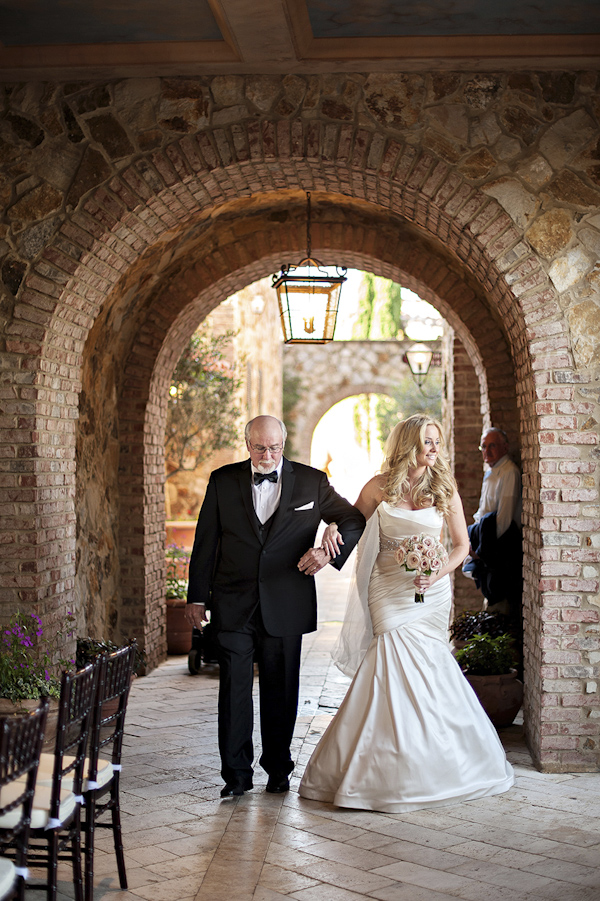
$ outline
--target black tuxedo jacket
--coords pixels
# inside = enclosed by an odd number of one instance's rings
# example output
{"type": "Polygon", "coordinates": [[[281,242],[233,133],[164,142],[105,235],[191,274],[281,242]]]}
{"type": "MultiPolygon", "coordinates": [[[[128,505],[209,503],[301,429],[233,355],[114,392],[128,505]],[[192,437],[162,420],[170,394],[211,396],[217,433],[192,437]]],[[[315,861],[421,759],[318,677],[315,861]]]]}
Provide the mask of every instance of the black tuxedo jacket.
{"type": "Polygon", "coordinates": [[[359,511],[334,491],[323,472],[299,463],[293,463],[284,458],[280,503],[272,519],[266,540],[262,541],[252,499],[250,460],[222,467],[212,473],[198,520],[189,573],[188,603],[199,602],[211,609],[211,620],[216,630],[234,631],[244,626],[259,602],[266,631],[273,636],[297,635],[317,629],[315,580],[297,569],[298,561],[313,544],[320,520],[337,522],[345,543],[332,565],[340,569],[363,532],[365,520],[359,511]]]}

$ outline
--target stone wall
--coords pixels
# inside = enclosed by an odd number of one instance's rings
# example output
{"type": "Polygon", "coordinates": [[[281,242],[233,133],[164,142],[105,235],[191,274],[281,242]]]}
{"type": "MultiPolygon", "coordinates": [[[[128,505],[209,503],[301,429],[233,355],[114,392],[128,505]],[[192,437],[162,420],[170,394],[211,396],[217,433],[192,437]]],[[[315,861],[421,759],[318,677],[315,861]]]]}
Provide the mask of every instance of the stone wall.
{"type": "Polygon", "coordinates": [[[229,297],[207,317],[206,322],[214,334],[234,333],[226,355],[242,382],[236,398],[236,404],[240,412],[238,423],[238,440],[235,447],[218,451],[195,470],[177,473],[167,480],[167,519],[196,520],[212,469],[247,458],[247,453],[244,438],[244,427],[247,421],[262,413],[282,417],[282,340],[276,296],[268,280],[262,280],[229,297]]]}
{"type": "MultiPolygon", "coordinates": [[[[313,432],[323,415],[334,405],[345,398],[368,393],[389,394],[401,378],[411,371],[403,360],[405,352],[414,342],[407,340],[359,341],[337,341],[321,346],[289,345],[284,347],[283,362],[287,371],[294,374],[299,380],[298,388],[299,398],[289,419],[294,432],[295,458],[306,463],[310,463],[313,432]]],[[[430,343],[437,349],[435,342],[430,343]]]]}
{"type": "Polygon", "coordinates": [[[164,653],[164,432],[166,388],[173,366],[192,329],[229,294],[274,271],[305,248],[305,190],[313,192],[313,251],[320,258],[395,279],[435,305],[457,333],[477,376],[482,415],[519,438],[524,475],[526,731],[537,761],[547,769],[596,768],[600,758],[600,700],[597,693],[600,607],[597,470],[600,195],[598,73],[585,71],[487,74],[354,74],[115,80],[109,83],[5,84],[0,124],[0,245],[2,348],[0,387],[0,540],[3,546],[0,598],[5,615],[18,605],[41,611],[50,629],[70,607],[80,610],[91,602],[75,594],[75,554],[81,549],[98,554],[115,587],[114,616],[121,634],[137,634],[155,663],[164,653]],[[106,520],[97,529],[117,537],[101,548],[88,517],[78,515],[75,474],[77,464],[108,499],[106,520]]]}

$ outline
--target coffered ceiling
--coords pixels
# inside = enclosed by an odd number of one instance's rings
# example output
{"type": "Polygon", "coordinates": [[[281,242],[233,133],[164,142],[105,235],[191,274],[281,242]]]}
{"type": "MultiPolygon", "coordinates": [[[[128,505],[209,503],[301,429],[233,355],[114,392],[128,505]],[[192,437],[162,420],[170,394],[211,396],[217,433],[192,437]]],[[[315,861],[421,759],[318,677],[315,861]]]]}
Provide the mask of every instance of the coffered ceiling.
{"type": "Polygon", "coordinates": [[[600,56],[600,0],[494,0],[0,0],[0,78],[17,79],[240,73],[414,70],[598,67],[600,56]]]}

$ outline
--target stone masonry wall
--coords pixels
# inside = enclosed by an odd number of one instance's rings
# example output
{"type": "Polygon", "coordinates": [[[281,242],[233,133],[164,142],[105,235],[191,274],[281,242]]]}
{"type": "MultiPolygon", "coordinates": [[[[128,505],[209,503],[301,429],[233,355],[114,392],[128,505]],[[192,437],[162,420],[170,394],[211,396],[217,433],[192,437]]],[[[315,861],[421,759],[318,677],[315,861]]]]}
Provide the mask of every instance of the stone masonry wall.
{"type": "Polygon", "coordinates": [[[283,359],[286,370],[300,378],[299,397],[289,420],[295,432],[294,445],[297,459],[309,465],[313,432],[321,418],[332,406],[344,398],[367,393],[387,394],[396,385],[402,376],[409,373],[408,365],[403,360],[404,354],[414,341],[370,341],[336,341],[328,344],[311,346],[289,345],[284,347],[283,359]]]}
{"type": "Polygon", "coordinates": [[[365,269],[415,288],[441,311],[459,337],[478,376],[482,415],[519,438],[524,477],[526,731],[537,760],[545,769],[597,768],[600,758],[599,514],[597,484],[599,402],[600,98],[597,72],[471,73],[136,79],[94,83],[4,85],[0,118],[0,314],[2,333],[0,369],[0,600],[4,617],[20,605],[43,613],[47,628],[89,602],[74,592],[77,547],[101,545],[88,518],[78,517],[74,472],[79,461],[109,499],[105,523],[106,567],[116,586],[115,615],[124,634],[137,634],[155,663],[163,655],[164,427],[166,386],[177,357],[194,326],[227,296],[305,250],[305,190],[313,192],[313,247],[320,259],[365,269]]]}

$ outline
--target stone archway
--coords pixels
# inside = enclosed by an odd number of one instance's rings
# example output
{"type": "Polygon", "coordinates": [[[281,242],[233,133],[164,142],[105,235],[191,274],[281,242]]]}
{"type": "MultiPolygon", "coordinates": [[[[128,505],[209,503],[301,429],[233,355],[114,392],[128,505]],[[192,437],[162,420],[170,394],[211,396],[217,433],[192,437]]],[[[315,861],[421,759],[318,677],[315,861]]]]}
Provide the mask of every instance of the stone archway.
{"type": "Polygon", "coordinates": [[[339,401],[347,397],[362,394],[385,394],[410,370],[402,358],[413,341],[371,341],[360,341],[337,341],[328,345],[313,346],[291,345],[284,348],[284,363],[290,371],[298,372],[301,382],[300,389],[300,399],[293,412],[292,424],[295,434],[294,446],[297,459],[310,464],[312,435],[317,424],[325,413],[339,401]]]}
{"type": "MultiPolygon", "coordinates": [[[[408,141],[396,122],[378,119],[356,127],[330,117],[331,106],[312,117],[284,114],[247,119],[232,110],[222,122],[134,157],[117,168],[98,164],[98,151],[89,147],[63,207],[57,232],[50,223],[36,233],[37,249],[20,285],[6,336],[7,368],[19,393],[20,433],[5,429],[4,442],[20,460],[36,459],[33,478],[16,481],[2,525],[8,546],[18,534],[23,553],[11,554],[4,582],[9,595],[42,609],[50,625],[74,599],[75,549],[75,420],[83,380],[82,413],[89,444],[97,427],[111,458],[99,467],[100,443],[86,455],[87,471],[99,474],[114,546],[119,551],[120,575],[114,610],[119,630],[138,633],[155,661],[162,654],[162,448],[166,383],[178,351],[189,332],[225,295],[278,268],[282,259],[304,249],[304,190],[314,191],[313,245],[321,260],[370,270],[436,296],[440,310],[476,355],[483,415],[520,436],[525,477],[526,626],[529,735],[537,757],[544,766],[589,765],[597,749],[580,722],[577,734],[557,737],[562,712],[550,701],[561,694],[558,657],[541,641],[542,631],[561,621],[559,635],[568,640],[567,623],[592,623],[597,582],[583,573],[584,556],[558,559],[563,533],[575,538],[577,548],[596,527],[587,509],[594,490],[581,486],[580,474],[595,465],[584,449],[596,443],[595,395],[581,399],[595,357],[580,333],[575,367],[568,328],[557,298],[561,290],[571,326],[592,316],[589,299],[572,299],[573,274],[552,266],[523,239],[524,227],[535,214],[533,200],[523,214],[523,188],[502,180],[482,154],[459,168],[441,141],[408,141]],[[556,726],[555,734],[541,728],[543,710],[556,726]],[[558,685],[542,684],[554,670],[558,685]]],[[[57,196],[42,185],[10,207],[11,222],[32,214],[42,221],[56,210],[57,196]]],[[[565,185],[578,186],[571,175],[559,175],[567,157],[552,154],[552,125],[548,125],[549,206],[565,203],[565,185]]],[[[574,192],[574,204],[584,213],[596,199],[591,188],[574,192]]],[[[571,266],[585,278],[585,253],[577,250],[571,266]]],[[[582,644],[570,652],[583,666],[586,653],[582,644]]],[[[77,506],[89,509],[87,483],[77,506]]]]}

